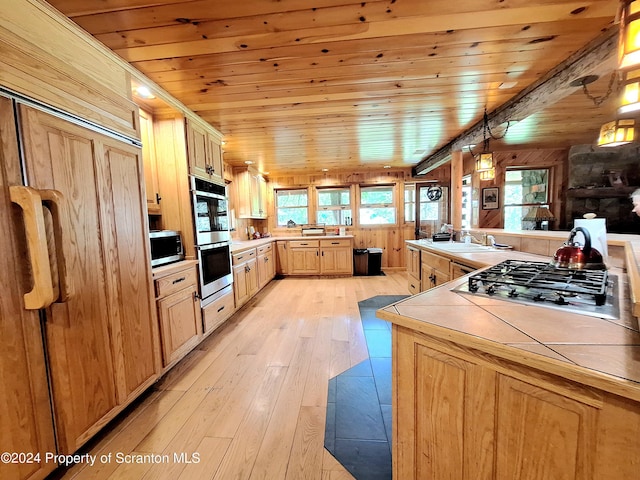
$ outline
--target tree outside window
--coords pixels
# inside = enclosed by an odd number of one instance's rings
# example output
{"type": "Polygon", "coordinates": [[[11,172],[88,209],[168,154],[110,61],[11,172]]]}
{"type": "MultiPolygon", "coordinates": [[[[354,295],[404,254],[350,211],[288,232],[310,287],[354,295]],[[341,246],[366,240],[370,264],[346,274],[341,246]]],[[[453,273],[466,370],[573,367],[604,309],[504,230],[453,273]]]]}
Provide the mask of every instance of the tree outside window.
{"type": "MultiPolygon", "coordinates": [[[[522,220],[532,207],[546,206],[550,208],[548,193],[549,191],[549,169],[508,169],[505,174],[505,183],[504,192],[505,196],[504,215],[504,228],[507,230],[525,230],[534,229],[535,222],[527,222],[522,220]]],[[[544,229],[547,222],[543,222],[544,229]]]]}
{"type": "Polygon", "coordinates": [[[360,198],[359,221],[360,225],[392,225],[396,224],[396,209],[394,201],[394,185],[386,185],[384,186],[362,186],[360,189],[360,198]]]}
{"type": "Polygon", "coordinates": [[[350,199],[350,188],[322,188],[317,190],[318,200],[317,223],[329,225],[351,225],[352,219],[352,215],[350,199]]]}
{"type": "Polygon", "coordinates": [[[299,225],[308,224],[308,194],[307,189],[297,189],[293,190],[276,190],[276,199],[277,221],[278,226],[287,226],[288,222],[292,221],[299,225]]]}

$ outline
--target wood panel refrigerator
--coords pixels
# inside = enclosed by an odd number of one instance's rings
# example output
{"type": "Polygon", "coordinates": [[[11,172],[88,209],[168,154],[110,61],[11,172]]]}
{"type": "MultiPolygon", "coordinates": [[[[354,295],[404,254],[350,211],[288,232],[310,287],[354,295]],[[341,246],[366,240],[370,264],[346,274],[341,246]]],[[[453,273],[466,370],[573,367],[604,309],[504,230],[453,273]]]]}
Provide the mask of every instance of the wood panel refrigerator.
{"type": "Polygon", "coordinates": [[[45,455],[74,452],[155,380],[160,369],[159,340],[153,298],[141,157],[139,148],[59,115],[0,96],[0,187],[1,245],[0,346],[0,451],[38,455],[37,460],[0,463],[0,479],[42,478],[58,466],[45,455]]]}

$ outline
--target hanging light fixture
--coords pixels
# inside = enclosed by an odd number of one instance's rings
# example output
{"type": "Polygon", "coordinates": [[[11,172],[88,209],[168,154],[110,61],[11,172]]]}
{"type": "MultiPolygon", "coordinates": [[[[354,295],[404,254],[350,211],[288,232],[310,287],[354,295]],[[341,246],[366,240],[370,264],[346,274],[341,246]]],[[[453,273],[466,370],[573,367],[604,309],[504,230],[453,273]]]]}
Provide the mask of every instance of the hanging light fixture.
{"type": "Polygon", "coordinates": [[[493,153],[490,151],[489,146],[490,138],[497,140],[502,139],[507,133],[510,124],[508,121],[504,133],[500,136],[495,136],[491,130],[489,124],[487,110],[485,105],[483,120],[483,142],[482,153],[474,154],[469,146],[469,151],[474,155],[475,163],[475,170],[479,175],[481,181],[493,180],[495,177],[495,169],[493,153]]]}
{"type": "Polygon", "coordinates": [[[640,1],[632,0],[623,0],[621,5],[620,16],[620,33],[618,51],[618,55],[619,61],[617,66],[621,69],[627,69],[636,66],[640,66],[640,1]]]}
{"type": "Polygon", "coordinates": [[[622,89],[618,111],[619,114],[623,115],[640,110],[640,69],[625,71],[623,74],[622,89]]]}
{"type": "Polygon", "coordinates": [[[635,138],[635,119],[617,119],[603,125],[601,128],[597,144],[602,147],[613,147],[627,144],[633,142],[635,138]]]}

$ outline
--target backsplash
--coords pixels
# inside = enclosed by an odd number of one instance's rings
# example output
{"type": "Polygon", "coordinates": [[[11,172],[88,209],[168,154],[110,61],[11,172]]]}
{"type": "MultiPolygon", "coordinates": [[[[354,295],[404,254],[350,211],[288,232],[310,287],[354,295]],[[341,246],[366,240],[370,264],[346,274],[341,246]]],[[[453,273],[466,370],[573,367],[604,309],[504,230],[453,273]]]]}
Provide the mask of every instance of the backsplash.
{"type": "Polygon", "coordinates": [[[567,197],[565,205],[565,216],[569,228],[573,228],[573,219],[582,217],[586,213],[593,213],[606,219],[607,231],[614,233],[640,233],[640,218],[631,212],[632,206],[629,194],[640,187],[640,150],[638,146],[608,149],[595,147],[588,145],[581,145],[570,148],[568,162],[569,169],[567,197]]]}

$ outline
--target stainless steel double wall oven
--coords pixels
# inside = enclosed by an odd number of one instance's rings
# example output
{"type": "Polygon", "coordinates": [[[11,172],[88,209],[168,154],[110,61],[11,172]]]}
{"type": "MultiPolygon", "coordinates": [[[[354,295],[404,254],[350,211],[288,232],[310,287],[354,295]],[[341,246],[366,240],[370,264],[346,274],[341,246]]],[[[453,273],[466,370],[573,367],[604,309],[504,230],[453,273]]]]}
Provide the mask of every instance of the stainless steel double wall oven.
{"type": "Polygon", "coordinates": [[[202,304],[203,308],[213,301],[217,292],[233,283],[233,277],[231,263],[228,202],[226,195],[226,187],[191,176],[190,180],[195,221],[196,247],[199,263],[200,281],[202,304]]]}

